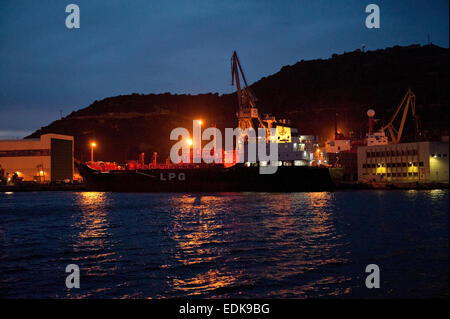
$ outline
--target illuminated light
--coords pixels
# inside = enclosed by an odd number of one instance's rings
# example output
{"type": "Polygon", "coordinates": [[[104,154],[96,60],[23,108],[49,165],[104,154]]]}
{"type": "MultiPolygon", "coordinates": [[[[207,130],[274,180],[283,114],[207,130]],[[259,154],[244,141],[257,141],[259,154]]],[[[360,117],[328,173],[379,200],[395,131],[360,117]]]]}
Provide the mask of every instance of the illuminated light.
{"type": "Polygon", "coordinates": [[[19,178],[21,176],[21,172],[17,171],[14,173],[16,173],[19,178]]]}
{"type": "Polygon", "coordinates": [[[190,146],[194,145],[193,144],[193,140],[189,138],[187,141],[187,144],[190,146]]]}
{"type": "Polygon", "coordinates": [[[91,152],[91,162],[94,162],[94,149],[96,146],[96,142],[92,141],[90,144],[91,152]]]}
{"type": "Polygon", "coordinates": [[[197,120],[198,124],[201,125],[202,125],[202,120],[197,120]]]}
{"type": "Polygon", "coordinates": [[[42,170],[40,170],[39,173],[40,176],[44,176],[44,171],[42,170]]]}
{"type": "Polygon", "coordinates": [[[276,135],[278,143],[290,143],[292,142],[291,133],[291,129],[290,127],[280,126],[276,126],[276,135]]]}

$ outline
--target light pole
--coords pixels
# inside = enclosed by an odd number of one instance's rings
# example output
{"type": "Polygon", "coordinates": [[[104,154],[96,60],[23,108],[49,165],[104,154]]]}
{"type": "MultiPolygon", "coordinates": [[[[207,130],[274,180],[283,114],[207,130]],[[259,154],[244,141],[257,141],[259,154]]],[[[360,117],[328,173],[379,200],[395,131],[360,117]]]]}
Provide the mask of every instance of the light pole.
{"type": "Polygon", "coordinates": [[[202,133],[201,128],[202,124],[202,120],[197,120],[197,122],[200,127],[200,134],[199,149],[200,162],[201,164],[202,154],[202,133]]]}
{"type": "Polygon", "coordinates": [[[193,146],[193,142],[192,138],[188,138],[187,140],[187,144],[189,147],[189,154],[188,152],[187,157],[183,158],[183,161],[186,163],[190,163],[191,159],[193,159],[193,151],[191,154],[191,150],[193,146]],[[191,155],[192,153],[192,157],[191,155]]]}
{"type": "Polygon", "coordinates": [[[91,161],[93,164],[94,160],[94,148],[96,147],[96,143],[95,142],[91,142],[90,144],[91,150],[91,161]]]}

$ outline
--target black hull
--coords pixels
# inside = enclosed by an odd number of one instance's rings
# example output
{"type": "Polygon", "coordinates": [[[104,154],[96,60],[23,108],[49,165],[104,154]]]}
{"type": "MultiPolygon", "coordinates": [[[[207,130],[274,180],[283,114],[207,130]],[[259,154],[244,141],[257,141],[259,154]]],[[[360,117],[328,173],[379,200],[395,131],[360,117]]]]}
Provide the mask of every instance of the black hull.
{"type": "Polygon", "coordinates": [[[206,168],[182,169],[154,169],[130,171],[114,171],[103,173],[92,169],[85,165],[80,165],[79,171],[86,183],[88,190],[95,191],[134,192],[291,192],[314,191],[325,191],[333,189],[334,185],[327,168],[323,168],[300,166],[280,166],[275,174],[259,174],[259,167],[246,167],[240,164],[229,168],[224,168],[220,166],[213,166],[206,168]]]}

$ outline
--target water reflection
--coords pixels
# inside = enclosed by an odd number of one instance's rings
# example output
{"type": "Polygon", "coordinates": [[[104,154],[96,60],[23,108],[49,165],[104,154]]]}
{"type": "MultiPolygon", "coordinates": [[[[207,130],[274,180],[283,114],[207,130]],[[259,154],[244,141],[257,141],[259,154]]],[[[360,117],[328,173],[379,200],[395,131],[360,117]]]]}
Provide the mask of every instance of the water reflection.
{"type": "MultiPolygon", "coordinates": [[[[171,238],[177,243],[173,258],[182,265],[191,267],[189,273],[183,272],[169,279],[168,285],[174,290],[187,295],[204,293],[217,290],[224,291],[239,290],[240,285],[251,286],[263,278],[268,284],[289,286],[291,290],[305,289],[314,283],[305,284],[301,282],[302,276],[313,269],[344,263],[346,258],[338,253],[339,248],[347,244],[336,231],[332,217],[333,207],[333,193],[303,193],[299,194],[266,194],[214,196],[180,196],[172,198],[169,206],[177,208],[172,212],[171,238]],[[251,272],[245,270],[252,267],[251,272]]],[[[329,280],[339,284],[347,279],[341,276],[329,276],[329,280]]],[[[282,297],[286,292],[278,291],[282,297]]]]}
{"type": "Polygon", "coordinates": [[[172,285],[175,291],[181,291],[184,295],[191,296],[200,295],[215,290],[232,286],[237,282],[237,278],[233,275],[224,273],[217,269],[209,269],[208,271],[204,272],[192,277],[185,279],[181,279],[177,278],[173,279],[172,285]]]}
{"type": "Polygon", "coordinates": [[[215,203],[220,199],[210,196],[184,196],[179,198],[174,198],[171,202],[171,206],[176,208],[176,212],[173,217],[173,240],[176,241],[179,252],[176,256],[177,260],[186,265],[200,262],[213,260],[215,256],[205,257],[205,255],[210,255],[213,251],[206,246],[213,242],[217,244],[224,240],[220,236],[220,232],[223,226],[216,217],[215,203]],[[187,255],[198,255],[203,258],[186,258],[187,255]]]}
{"type": "Polygon", "coordinates": [[[310,220],[309,227],[307,233],[311,237],[307,240],[323,238],[336,236],[333,222],[331,218],[333,212],[332,199],[332,193],[321,192],[319,193],[309,193],[307,197],[308,197],[308,201],[306,201],[307,209],[310,213],[310,220]]]}
{"type": "Polygon", "coordinates": [[[77,203],[81,210],[81,218],[77,218],[77,222],[73,226],[74,228],[79,230],[76,243],[75,248],[84,247],[89,247],[102,249],[105,248],[105,242],[107,238],[107,232],[109,225],[106,217],[107,215],[106,208],[106,197],[105,193],[95,192],[83,192],[77,194],[77,203]]]}
{"type": "Polygon", "coordinates": [[[0,285],[0,295],[17,298],[42,297],[150,298],[191,296],[210,298],[268,298],[295,298],[329,296],[371,298],[408,298],[448,296],[448,235],[448,190],[430,191],[359,191],[351,192],[272,194],[254,193],[204,194],[142,194],[54,192],[16,193],[0,202],[0,252],[0,277],[5,278],[0,285]],[[376,291],[369,290],[364,286],[365,268],[369,263],[377,263],[384,271],[382,288],[376,291]],[[66,264],[78,264],[81,271],[81,289],[68,290],[64,284],[66,264]]]}
{"type": "MultiPolygon", "coordinates": [[[[72,262],[79,265],[84,276],[103,277],[109,276],[117,270],[116,262],[117,258],[110,232],[112,228],[108,220],[108,208],[111,204],[112,199],[107,196],[107,193],[97,192],[81,192],[75,194],[74,204],[78,208],[72,217],[74,222],[71,227],[74,232],[72,249],[75,253],[72,262]]],[[[99,293],[103,293],[111,288],[105,287],[98,287],[86,295],[78,296],[79,297],[88,297],[99,293]]],[[[68,292],[69,296],[72,293],[68,292]]]]}
{"type": "Polygon", "coordinates": [[[178,291],[186,295],[197,295],[207,291],[232,285],[236,280],[235,276],[219,266],[219,260],[224,257],[225,249],[222,245],[227,242],[221,217],[217,215],[223,213],[223,206],[225,198],[214,196],[207,196],[196,195],[192,196],[181,196],[172,198],[169,206],[176,208],[172,216],[172,228],[170,231],[177,247],[174,257],[175,261],[185,266],[208,265],[191,276],[187,276],[184,273],[177,277],[170,279],[168,284],[175,292],[178,291]]]}
{"type": "Polygon", "coordinates": [[[433,201],[440,200],[441,200],[445,197],[448,192],[447,190],[439,189],[434,189],[436,190],[432,190],[428,191],[428,193],[430,197],[433,201]]]}
{"type": "MultiPolygon", "coordinates": [[[[320,192],[315,193],[289,194],[280,194],[276,197],[272,196],[268,206],[271,210],[267,212],[269,217],[264,224],[271,232],[269,238],[265,237],[272,245],[265,246],[279,252],[264,262],[272,261],[273,269],[265,274],[266,278],[288,283],[289,288],[272,292],[276,296],[289,296],[288,290],[298,296],[304,294],[314,286],[319,292],[321,283],[314,281],[307,284],[302,284],[302,279],[310,271],[328,267],[330,265],[344,264],[347,259],[340,251],[349,243],[336,230],[333,217],[334,205],[334,198],[332,193],[320,192]],[[291,282],[298,281],[297,285],[291,282]]],[[[328,281],[337,284],[349,279],[341,276],[329,276],[328,281]]],[[[333,294],[335,290],[329,290],[327,294],[333,294]]],[[[344,293],[350,293],[349,288],[344,293]]]]}

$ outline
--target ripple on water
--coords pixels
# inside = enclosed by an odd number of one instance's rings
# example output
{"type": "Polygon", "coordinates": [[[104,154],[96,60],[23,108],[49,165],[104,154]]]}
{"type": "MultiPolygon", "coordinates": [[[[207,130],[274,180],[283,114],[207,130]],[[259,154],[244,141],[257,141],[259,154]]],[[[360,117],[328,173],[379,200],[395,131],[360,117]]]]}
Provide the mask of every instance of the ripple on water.
{"type": "Polygon", "coordinates": [[[271,297],[294,298],[323,297],[401,297],[448,296],[448,190],[430,191],[371,191],[274,194],[261,193],[195,194],[127,194],[92,192],[52,192],[0,194],[0,297],[119,298],[204,297],[211,298],[242,297],[271,297]],[[364,287],[365,265],[376,262],[383,271],[383,288],[373,293],[364,287]],[[65,268],[70,262],[80,266],[82,287],[78,292],[65,289],[65,268]]]}

